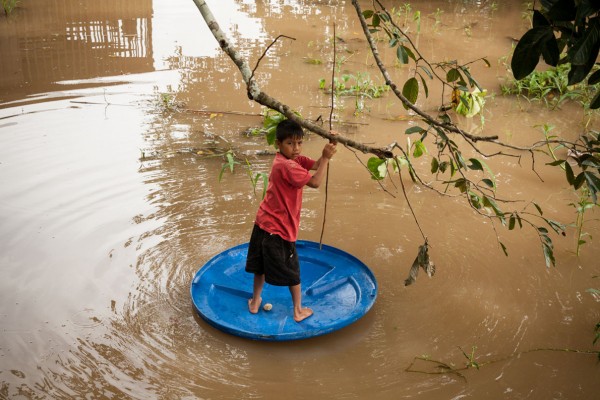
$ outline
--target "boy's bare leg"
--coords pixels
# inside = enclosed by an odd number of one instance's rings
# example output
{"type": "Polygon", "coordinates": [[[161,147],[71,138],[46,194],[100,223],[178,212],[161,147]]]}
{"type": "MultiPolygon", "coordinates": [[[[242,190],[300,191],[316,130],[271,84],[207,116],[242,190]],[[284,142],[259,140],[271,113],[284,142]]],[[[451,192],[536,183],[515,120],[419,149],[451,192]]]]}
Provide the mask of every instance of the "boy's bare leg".
{"type": "Polygon", "coordinates": [[[248,306],[250,313],[256,314],[259,311],[262,300],[261,295],[265,280],[264,274],[260,275],[261,274],[254,274],[253,293],[253,297],[248,300],[248,306]]]}
{"type": "Polygon", "coordinates": [[[294,319],[296,322],[300,322],[305,319],[313,315],[313,310],[309,308],[303,307],[301,305],[301,285],[299,284],[294,286],[290,286],[289,288],[292,298],[294,309],[294,319]]]}

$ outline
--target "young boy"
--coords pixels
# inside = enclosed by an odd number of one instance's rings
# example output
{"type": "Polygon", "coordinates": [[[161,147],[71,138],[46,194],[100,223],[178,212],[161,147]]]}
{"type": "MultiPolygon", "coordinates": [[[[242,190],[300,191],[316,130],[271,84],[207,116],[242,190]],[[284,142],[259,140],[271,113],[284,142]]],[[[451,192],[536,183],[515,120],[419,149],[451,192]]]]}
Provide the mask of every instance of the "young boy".
{"type": "Polygon", "coordinates": [[[321,157],[317,161],[301,155],[304,132],[301,126],[294,122],[286,119],[279,123],[276,132],[276,145],[279,150],[274,159],[265,196],[259,207],[249,245],[246,267],[246,271],[254,274],[253,296],[248,302],[249,312],[258,313],[262,301],[261,294],[265,281],[272,285],[289,287],[293,303],[293,316],[295,321],[299,322],[311,316],[313,312],[310,308],[302,307],[299,263],[295,246],[299,225],[303,189],[305,185],[314,188],[319,187],[325,176],[328,163],[336,151],[336,144],[330,142],[324,146],[321,157]],[[313,176],[309,170],[316,170],[313,176]]]}

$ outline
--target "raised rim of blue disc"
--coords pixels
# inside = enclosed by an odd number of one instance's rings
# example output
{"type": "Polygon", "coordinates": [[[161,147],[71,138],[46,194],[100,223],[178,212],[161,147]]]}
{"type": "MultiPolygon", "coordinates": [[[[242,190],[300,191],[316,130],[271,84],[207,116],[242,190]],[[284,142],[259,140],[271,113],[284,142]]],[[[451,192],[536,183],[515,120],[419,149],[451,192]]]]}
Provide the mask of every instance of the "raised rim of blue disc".
{"type": "Polygon", "coordinates": [[[213,257],[198,270],[192,281],[190,290],[193,304],[200,317],[215,328],[230,334],[250,339],[270,341],[282,341],[302,339],[323,335],[340,329],[358,320],[370,310],[376,300],[378,288],[376,279],[371,270],[357,258],[350,254],[334,247],[309,241],[297,241],[296,246],[300,263],[303,307],[310,307],[315,312],[312,316],[300,322],[294,321],[292,303],[289,288],[265,284],[262,294],[262,306],[257,314],[250,313],[248,309],[248,300],[252,297],[253,275],[245,271],[245,266],[248,243],[229,248],[213,257]],[[272,309],[267,311],[262,307],[268,303],[272,305],[272,309]]]}

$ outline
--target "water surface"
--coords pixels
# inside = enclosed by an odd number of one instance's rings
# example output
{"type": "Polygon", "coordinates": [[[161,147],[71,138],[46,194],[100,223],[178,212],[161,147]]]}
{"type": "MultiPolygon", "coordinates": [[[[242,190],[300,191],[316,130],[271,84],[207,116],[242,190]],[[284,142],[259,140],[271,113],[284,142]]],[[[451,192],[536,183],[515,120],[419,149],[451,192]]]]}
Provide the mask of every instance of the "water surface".
{"type": "MultiPolygon", "coordinates": [[[[262,137],[247,136],[247,130],[261,125],[261,108],[248,100],[237,69],[219,50],[192,1],[145,0],[96,2],[30,0],[21,4],[9,18],[0,17],[0,247],[0,398],[304,398],[308,396],[336,399],[593,398],[600,390],[596,355],[533,349],[593,349],[594,326],[600,319],[599,300],[585,290],[599,286],[599,247],[591,241],[576,257],[572,227],[565,237],[554,236],[557,267],[546,269],[539,241],[532,229],[511,232],[475,214],[461,199],[446,198],[406,181],[409,199],[429,242],[438,273],[431,280],[421,274],[414,286],[402,286],[422,238],[397,182],[386,184],[387,193],[371,180],[354,153],[341,148],[331,165],[324,242],[354,254],[373,269],[380,286],[375,307],[359,322],[327,336],[289,343],[263,343],[240,339],[213,329],[196,316],[189,297],[190,280],[203,263],[221,251],[248,240],[261,192],[255,194],[242,164],[219,180],[224,152],[230,150],[252,163],[253,172],[268,172],[272,156],[256,155],[269,149],[262,137]],[[406,371],[416,357],[425,356],[462,368],[473,348],[481,369],[441,375],[420,373],[434,371],[432,365],[421,361],[406,371]],[[164,112],[159,105],[164,99],[184,112],[164,112]],[[499,247],[496,233],[509,250],[507,258],[499,247]]],[[[347,73],[366,73],[380,81],[350,1],[209,1],[217,18],[252,66],[277,34],[291,36],[272,47],[256,72],[262,89],[313,119],[329,116],[329,97],[319,90],[318,81],[331,75],[333,22],[341,39],[339,52],[349,58],[340,67],[347,73]]],[[[539,124],[553,123],[556,132],[573,139],[582,131],[583,113],[570,103],[553,112],[534,103],[500,96],[499,86],[506,74],[502,59],[510,53],[512,41],[527,29],[521,1],[501,2],[415,1],[411,9],[422,13],[419,44],[424,54],[437,60],[489,58],[491,68],[477,62],[472,70],[494,97],[488,98],[483,134],[497,134],[506,142],[523,145],[542,138],[539,124]]],[[[570,224],[576,217],[569,203],[577,200],[560,172],[538,159],[534,174],[528,155],[518,164],[512,159],[487,159],[497,175],[500,196],[520,198],[519,209],[532,200],[540,203],[548,217],[570,224]]],[[[388,94],[356,116],[352,98],[336,103],[337,129],[355,140],[384,146],[394,141],[406,144],[405,129],[416,121],[388,94]]],[[[319,241],[325,204],[324,190],[306,189],[300,237],[319,241]]],[[[313,135],[306,141],[304,153],[317,158],[324,141],[313,135]]],[[[412,74],[408,67],[389,68],[399,82],[412,74]]],[[[439,102],[434,88],[430,98],[418,105],[431,111],[439,102]]],[[[600,232],[592,214],[585,229],[595,238],[600,232]]],[[[460,120],[461,126],[478,132],[481,120],[460,120]]],[[[430,157],[420,163],[426,174],[430,157]]],[[[383,54],[393,66],[393,54],[383,54]]]]}

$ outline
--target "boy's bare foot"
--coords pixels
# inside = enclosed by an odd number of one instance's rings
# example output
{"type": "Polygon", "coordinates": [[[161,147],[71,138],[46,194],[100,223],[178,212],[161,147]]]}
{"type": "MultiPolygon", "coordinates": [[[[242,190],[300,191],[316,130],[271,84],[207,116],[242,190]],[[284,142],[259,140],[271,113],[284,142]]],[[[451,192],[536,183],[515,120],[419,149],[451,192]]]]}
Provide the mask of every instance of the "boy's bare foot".
{"type": "Polygon", "coordinates": [[[251,299],[248,300],[248,306],[250,313],[255,314],[259,311],[262,300],[262,298],[259,298],[256,302],[251,299]]]}
{"type": "Polygon", "coordinates": [[[300,311],[294,311],[294,319],[296,322],[300,322],[309,317],[313,315],[313,310],[309,308],[301,308],[300,311]]]}

